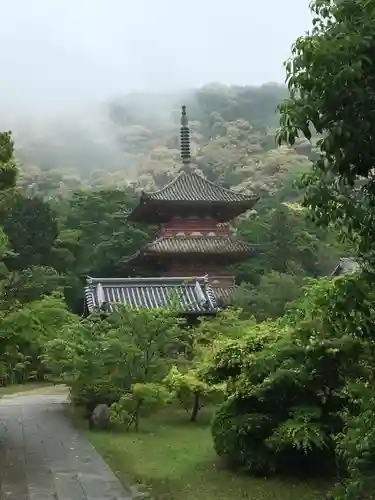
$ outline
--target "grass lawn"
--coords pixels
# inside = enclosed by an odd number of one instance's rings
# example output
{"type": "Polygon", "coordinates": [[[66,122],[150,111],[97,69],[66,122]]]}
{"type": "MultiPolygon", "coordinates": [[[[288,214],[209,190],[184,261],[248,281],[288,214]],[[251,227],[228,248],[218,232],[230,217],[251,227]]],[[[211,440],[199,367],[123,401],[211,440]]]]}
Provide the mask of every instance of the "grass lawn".
{"type": "Polygon", "coordinates": [[[54,393],[59,390],[58,387],[60,386],[55,386],[50,382],[28,382],[24,384],[18,384],[0,387],[0,398],[4,396],[17,395],[19,394],[22,395],[26,393],[29,394],[43,394],[54,393]]]}
{"type": "Polygon", "coordinates": [[[179,412],[172,415],[170,411],[166,414],[160,414],[142,422],[139,434],[118,432],[107,433],[89,432],[89,437],[98,451],[106,460],[112,469],[125,484],[140,483],[150,488],[150,497],[155,500],[237,500],[241,499],[258,500],[321,500],[328,486],[321,484],[287,482],[276,479],[257,479],[249,477],[241,477],[220,469],[214,452],[208,424],[209,416],[205,418],[206,422],[198,425],[186,422],[187,416],[179,412]]]}

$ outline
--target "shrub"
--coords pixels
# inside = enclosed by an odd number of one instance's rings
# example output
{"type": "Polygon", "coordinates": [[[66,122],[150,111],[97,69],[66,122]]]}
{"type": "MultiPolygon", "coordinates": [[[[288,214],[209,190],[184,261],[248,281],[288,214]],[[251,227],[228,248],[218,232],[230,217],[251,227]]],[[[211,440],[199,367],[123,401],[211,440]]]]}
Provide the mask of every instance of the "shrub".
{"type": "Polygon", "coordinates": [[[29,379],[37,379],[42,380],[48,373],[47,367],[43,357],[44,349],[48,342],[55,338],[56,332],[63,328],[77,323],[77,317],[69,312],[61,296],[49,296],[37,301],[31,302],[26,305],[19,305],[11,310],[0,314],[1,345],[0,358],[0,380],[2,385],[13,383],[22,383],[29,379]]]}
{"type": "Polygon", "coordinates": [[[272,421],[269,415],[255,413],[253,408],[250,407],[252,402],[231,396],[219,408],[215,414],[212,425],[212,432],[215,450],[219,456],[223,458],[228,467],[243,471],[250,472],[255,475],[260,474],[262,475],[275,469],[273,462],[274,453],[264,444],[272,429],[272,421]]]}
{"type": "Polygon", "coordinates": [[[170,393],[162,384],[148,383],[140,383],[132,385],[130,392],[121,396],[118,402],[111,405],[110,410],[110,417],[112,422],[121,424],[125,424],[127,431],[133,427],[137,432],[139,429],[139,422],[141,417],[148,416],[157,410],[163,407],[171,401],[172,397],[170,393]]]}
{"type": "Polygon", "coordinates": [[[216,451],[230,466],[256,474],[260,473],[325,474],[334,472],[347,461],[342,453],[338,453],[336,445],[337,439],[345,429],[344,410],[353,411],[353,399],[348,392],[348,382],[360,378],[367,379],[373,371],[373,358],[367,341],[362,338],[375,319],[371,304],[362,295],[371,294],[370,289],[364,290],[362,281],[357,277],[350,277],[343,280],[330,282],[321,281],[310,288],[286,319],[273,323],[269,322],[254,326],[244,339],[224,344],[211,358],[211,365],[205,374],[215,383],[226,381],[230,398],[220,406],[213,420],[212,433],[216,451]],[[355,293],[361,304],[354,313],[351,307],[355,301],[355,293]]]}
{"type": "Polygon", "coordinates": [[[374,470],[375,454],[375,397],[372,383],[360,381],[356,381],[348,386],[348,393],[351,401],[350,410],[346,410],[343,415],[345,425],[343,431],[337,438],[337,451],[345,463],[347,470],[347,475],[345,479],[342,483],[337,485],[333,492],[335,500],[356,500],[364,498],[373,498],[368,496],[369,492],[375,492],[375,474],[374,470]]]}
{"type": "Polygon", "coordinates": [[[222,385],[212,385],[199,378],[199,370],[193,368],[185,373],[181,373],[177,366],[173,366],[163,382],[189,415],[191,423],[197,420],[199,412],[206,404],[213,403],[217,403],[222,399],[224,386],[222,385]]]}

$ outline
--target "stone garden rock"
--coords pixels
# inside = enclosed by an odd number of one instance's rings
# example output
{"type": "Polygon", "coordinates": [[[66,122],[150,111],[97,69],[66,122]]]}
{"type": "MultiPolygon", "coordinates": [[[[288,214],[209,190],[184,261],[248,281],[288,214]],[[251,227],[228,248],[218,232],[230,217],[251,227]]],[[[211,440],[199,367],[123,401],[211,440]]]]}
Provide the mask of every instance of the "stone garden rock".
{"type": "Polygon", "coordinates": [[[109,429],[110,425],[110,418],[109,409],[108,405],[104,404],[100,404],[95,407],[89,419],[90,429],[95,430],[105,430],[109,429]]]}

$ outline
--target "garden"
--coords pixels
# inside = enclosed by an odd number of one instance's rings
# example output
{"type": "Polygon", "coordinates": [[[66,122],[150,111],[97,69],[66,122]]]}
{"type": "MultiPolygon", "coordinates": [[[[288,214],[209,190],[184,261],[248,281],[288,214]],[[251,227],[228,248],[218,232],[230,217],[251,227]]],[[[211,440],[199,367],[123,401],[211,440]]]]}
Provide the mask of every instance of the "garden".
{"type": "Polygon", "coordinates": [[[311,6],[314,18],[312,31],[297,40],[286,66],[289,97],[281,103],[278,142],[292,147],[302,138],[318,137],[312,163],[298,183],[304,197],[296,200],[298,211],[279,199],[277,208],[270,193],[259,213],[240,222],[237,228],[250,238],[254,228],[263,245],[255,265],[248,263],[235,271],[242,280],[240,303],[192,326],[174,303],[168,309],[136,310],[119,305],[113,313],[94,313],[85,317],[78,314],[80,278],[93,269],[100,274],[119,274],[125,241],[128,249],[148,236],[123,222],[124,191],[81,192],[69,200],[44,201],[39,197],[28,197],[16,190],[17,170],[10,132],[0,134],[0,299],[0,380],[2,395],[33,380],[34,388],[47,380],[63,382],[70,390],[72,418],[85,427],[92,442],[125,484],[139,483],[151,498],[176,500],[206,498],[359,500],[375,498],[375,404],[374,211],[375,105],[374,80],[375,1],[371,0],[343,1],[315,0],[311,6]],[[357,271],[338,278],[323,277],[321,262],[335,249],[348,249],[359,264],[357,271]],[[94,425],[93,416],[99,404],[108,409],[105,425],[94,425]]]}
{"type": "Polygon", "coordinates": [[[370,333],[374,319],[373,290],[363,274],[359,273],[347,277],[315,282],[306,287],[303,297],[291,305],[289,313],[277,320],[257,323],[252,319],[241,319],[241,312],[230,308],[214,318],[204,319],[194,328],[187,325],[176,310],[133,310],[122,307],[107,316],[93,315],[84,320],[68,322],[60,327],[60,336],[46,343],[43,361],[52,375],[70,385],[72,402],[84,418],[88,419],[98,404],[108,404],[111,427],[105,432],[90,431],[91,440],[121,478],[142,483],[158,498],[197,498],[202,491],[207,491],[207,498],[236,494],[235,498],[274,498],[284,490],[283,498],[321,498],[322,492],[332,491],[336,498],[351,498],[371,483],[371,447],[373,428],[371,382],[375,367],[370,333]]]}

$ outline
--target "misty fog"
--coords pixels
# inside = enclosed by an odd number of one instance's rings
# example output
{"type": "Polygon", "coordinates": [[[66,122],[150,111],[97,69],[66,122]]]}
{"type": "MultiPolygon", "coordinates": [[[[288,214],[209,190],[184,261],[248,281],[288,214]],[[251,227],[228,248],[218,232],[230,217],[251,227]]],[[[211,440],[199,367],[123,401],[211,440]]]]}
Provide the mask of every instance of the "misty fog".
{"type": "Polygon", "coordinates": [[[140,109],[146,105],[138,94],[144,92],[163,93],[171,99],[170,105],[165,106],[166,98],[151,112],[161,118],[191,89],[213,82],[230,85],[259,85],[265,82],[284,82],[283,61],[288,57],[292,42],[309,28],[311,16],[308,7],[308,0],[289,0],[287,4],[273,0],[254,2],[247,0],[203,0],[192,0],[187,4],[166,0],[140,0],[133,2],[122,0],[31,0],[14,0],[1,6],[0,55],[1,74],[0,85],[0,129],[12,129],[17,144],[56,134],[85,136],[96,141],[106,141],[107,147],[117,148],[112,140],[107,113],[107,102],[133,92],[138,92],[137,105],[140,109]]]}

